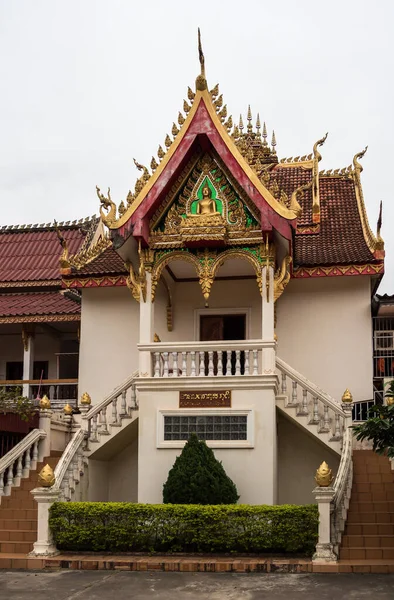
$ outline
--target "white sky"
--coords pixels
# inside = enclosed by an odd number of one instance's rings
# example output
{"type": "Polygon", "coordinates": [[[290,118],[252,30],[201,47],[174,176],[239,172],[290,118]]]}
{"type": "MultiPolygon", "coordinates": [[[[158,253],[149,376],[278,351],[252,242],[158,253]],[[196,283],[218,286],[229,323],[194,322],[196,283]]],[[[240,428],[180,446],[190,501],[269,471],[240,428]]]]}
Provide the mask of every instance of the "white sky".
{"type": "Polygon", "coordinates": [[[375,231],[379,202],[383,199],[383,234],[386,244],[386,274],[378,292],[394,293],[394,238],[388,236],[394,213],[391,195],[391,185],[394,94],[393,76],[394,36],[394,0],[333,0],[322,2],[307,0],[182,1],[90,0],[0,0],[0,196],[2,225],[77,219],[99,212],[95,184],[105,190],[110,185],[112,198],[118,203],[134,185],[137,175],[132,158],[148,165],[182,107],[188,84],[193,88],[199,69],[196,35],[197,25],[202,29],[208,84],[212,88],[218,81],[230,114],[237,120],[250,102],[254,117],[258,110],[269,130],[276,129],[278,157],[310,154],[314,142],[328,130],[329,136],[322,150],[321,169],[349,166],[354,154],[368,145],[362,180],[371,228],[375,231]]]}

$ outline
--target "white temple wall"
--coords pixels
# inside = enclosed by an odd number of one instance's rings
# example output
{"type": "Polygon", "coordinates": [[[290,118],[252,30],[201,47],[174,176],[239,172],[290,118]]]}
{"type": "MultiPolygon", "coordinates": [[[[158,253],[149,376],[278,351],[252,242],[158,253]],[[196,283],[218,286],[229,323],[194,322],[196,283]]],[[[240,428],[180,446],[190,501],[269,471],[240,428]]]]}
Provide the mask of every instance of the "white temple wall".
{"type": "Polygon", "coordinates": [[[372,383],[373,373],[372,350],[372,322],[370,310],[370,278],[361,276],[347,277],[332,277],[298,280],[291,280],[277,304],[277,328],[278,344],[277,353],[279,357],[339,401],[345,389],[349,388],[356,402],[373,398],[372,383]]]}
{"type": "MultiPolygon", "coordinates": [[[[248,425],[248,434],[253,433],[253,448],[214,448],[215,457],[222,462],[226,472],[236,485],[240,496],[239,503],[256,504],[275,504],[277,492],[276,457],[276,414],[274,392],[269,389],[257,389],[253,390],[235,389],[232,393],[232,410],[251,410],[248,425]]],[[[168,473],[175,461],[176,457],[180,455],[182,448],[158,448],[158,425],[160,425],[159,410],[177,409],[184,414],[190,414],[190,409],[179,409],[179,391],[141,391],[139,393],[139,440],[138,501],[144,503],[161,503],[163,485],[167,479],[168,473]]],[[[214,414],[221,414],[225,409],[208,409],[214,414]]]]}
{"type": "Polygon", "coordinates": [[[316,501],[311,491],[316,487],[314,477],[317,469],[323,461],[327,461],[335,476],[339,466],[340,456],[292,422],[278,411],[277,415],[278,435],[278,504],[311,504],[316,501]]]}
{"type": "Polygon", "coordinates": [[[138,368],[138,352],[137,345],[139,338],[139,305],[133,298],[128,288],[124,287],[100,288],[84,289],[82,293],[79,377],[79,393],[88,392],[91,396],[93,404],[98,403],[110,392],[138,368]]]}
{"type": "Polygon", "coordinates": [[[109,478],[108,487],[108,501],[121,502],[138,502],[138,439],[136,438],[125,448],[108,463],[108,474],[109,478]]]}

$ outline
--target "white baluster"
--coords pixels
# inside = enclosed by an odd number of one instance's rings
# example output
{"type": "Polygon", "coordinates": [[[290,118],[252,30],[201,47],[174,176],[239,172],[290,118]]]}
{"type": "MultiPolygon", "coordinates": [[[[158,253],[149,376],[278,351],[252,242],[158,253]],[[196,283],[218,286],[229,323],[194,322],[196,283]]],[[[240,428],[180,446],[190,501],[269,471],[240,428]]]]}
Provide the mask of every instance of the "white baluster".
{"type": "Polygon", "coordinates": [[[184,352],[182,352],[182,371],[181,375],[182,377],[186,377],[187,373],[187,354],[184,350],[184,352]]]}
{"type": "Polygon", "coordinates": [[[235,374],[236,376],[241,375],[240,355],[240,351],[238,350],[237,349],[235,353],[236,355],[236,363],[235,374]]]}
{"type": "Polygon", "coordinates": [[[213,355],[213,351],[209,351],[208,354],[208,376],[212,377],[214,374],[213,355]]]}
{"type": "Polygon", "coordinates": [[[232,367],[231,362],[231,351],[229,350],[227,350],[227,354],[226,369],[226,376],[231,376],[232,373],[231,372],[232,367]]]}
{"type": "Polygon", "coordinates": [[[217,375],[219,376],[223,376],[223,361],[222,359],[223,351],[219,351],[217,352],[218,356],[217,375]]]}
{"type": "Polygon", "coordinates": [[[324,404],[323,420],[322,425],[320,429],[320,431],[324,432],[328,432],[329,431],[330,423],[329,415],[328,406],[324,404]]]}
{"type": "Polygon", "coordinates": [[[178,352],[174,351],[172,352],[173,360],[173,372],[172,376],[174,377],[178,377],[178,352]]]}
{"type": "Polygon", "coordinates": [[[320,421],[319,414],[318,398],[317,397],[313,397],[313,417],[311,423],[315,424],[319,424],[320,421]]]}
{"type": "Polygon", "coordinates": [[[31,447],[30,447],[26,450],[25,455],[25,465],[23,477],[28,477],[31,467],[31,459],[30,457],[31,447]]]}
{"type": "Polygon", "coordinates": [[[68,476],[69,486],[70,496],[70,500],[71,498],[73,490],[74,492],[75,486],[74,476],[73,469],[73,462],[72,460],[66,472],[66,476],[68,476]]]}
{"type": "Polygon", "coordinates": [[[245,375],[249,375],[250,374],[249,369],[249,355],[250,351],[249,350],[245,350],[244,355],[245,353],[245,360],[244,373],[245,375]]]}
{"type": "Polygon", "coordinates": [[[121,408],[120,417],[125,416],[127,416],[127,404],[126,400],[127,390],[123,390],[122,394],[121,395],[121,408]]]}
{"type": "Polygon", "coordinates": [[[60,486],[60,491],[59,500],[62,501],[66,501],[65,492],[65,480],[64,478],[60,486]]]}
{"type": "Polygon", "coordinates": [[[109,435],[109,433],[107,425],[107,406],[105,406],[100,412],[100,434],[105,435],[109,435]]]}
{"type": "Polygon", "coordinates": [[[257,349],[253,349],[253,375],[258,375],[258,351],[257,349]]]}
{"type": "Polygon", "coordinates": [[[194,377],[196,376],[196,353],[195,351],[191,351],[190,356],[191,354],[191,376],[194,377]]]}
{"type": "Polygon", "coordinates": [[[4,495],[4,471],[0,473],[0,497],[4,495]]]}
{"type": "Polygon", "coordinates": [[[308,407],[307,390],[303,388],[302,391],[303,394],[302,399],[302,403],[298,412],[299,415],[307,415],[309,411],[308,412],[308,407]]]}
{"type": "Polygon", "coordinates": [[[80,473],[78,463],[78,454],[76,450],[72,463],[73,477],[75,483],[78,483],[80,479],[80,473]]]}
{"type": "Polygon", "coordinates": [[[341,437],[341,431],[340,420],[340,416],[341,415],[337,414],[335,416],[335,429],[334,436],[336,439],[340,439],[341,437]]]}
{"type": "Polygon", "coordinates": [[[297,388],[297,381],[294,381],[293,379],[292,384],[292,401],[291,399],[292,404],[297,404],[298,399],[297,388]]]}
{"type": "Polygon", "coordinates": [[[63,481],[64,485],[63,487],[64,491],[64,495],[65,501],[69,501],[70,500],[70,496],[69,481],[68,473],[66,470],[63,481]]]}
{"type": "Polygon", "coordinates": [[[32,461],[31,468],[34,469],[35,469],[37,465],[38,455],[38,440],[34,442],[32,456],[32,461]]]}
{"type": "Polygon", "coordinates": [[[83,450],[82,444],[78,447],[77,454],[77,466],[80,477],[83,473],[84,469],[83,450]]]}
{"type": "Polygon", "coordinates": [[[130,395],[131,399],[131,410],[136,410],[138,409],[138,405],[136,396],[136,392],[134,384],[132,384],[131,387],[130,395]]]}
{"type": "Polygon", "coordinates": [[[169,362],[168,364],[169,357],[169,353],[167,352],[163,352],[164,367],[163,368],[163,377],[168,377],[169,373],[169,362]]]}
{"type": "Polygon", "coordinates": [[[159,377],[160,375],[160,352],[155,352],[154,355],[155,359],[154,376],[155,377],[159,377]]]}
{"type": "Polygon", "coordinates": [[[121,424],[118,415],[117,405],[118,397],[117,397],[112,400],[112,424],[116,426],[121,424]]]}
{"type": "Polygon", "coordinates": [[[199,376],[201,377],[205,376],[205,357],[204,352],[199,352],[199,376]]]}
{"type": "Polygon", "coordinates": [[[10,495],[12,486],[13,486],[13,464],[11,464],[8,469],[7,474],[7,482],[6,486],[5,495],[10,495]]]}
{"type": "Polygon", "coordinates": [[[92,424],[92,429],[90,438],[92,442],[94,442],[98,441],[97,432],[97,423],[98,417],[96,413],[92,418],[91,422],[92,424]]]}
{"type": "Polygon", "coordinates": [[[18,459],[17,465],[16,476],[19,480],[22,478],[22,455],[20,455],[18,459]]]}
{"type": "Polygon", "coordinates": [[[283,371],[281,374],[281,390],[282,394],[286,394],[287,392],[287,378],[285,373],[283,371]]]}

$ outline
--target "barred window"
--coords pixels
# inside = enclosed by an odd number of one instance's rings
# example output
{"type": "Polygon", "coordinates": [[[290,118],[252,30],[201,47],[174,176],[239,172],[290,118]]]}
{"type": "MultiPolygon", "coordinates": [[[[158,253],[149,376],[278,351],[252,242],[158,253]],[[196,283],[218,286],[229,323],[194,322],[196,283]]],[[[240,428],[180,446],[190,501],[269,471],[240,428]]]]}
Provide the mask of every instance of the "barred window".
{"type": "Polygon", "coordinates": [[[164,441],[187,441],[192,433],[196,433],[199,438],[205,440],[236,440],[247,441],[247,415],[215,415],[193,416],[186,415],[184,416],[164,416],[164,441]]]}

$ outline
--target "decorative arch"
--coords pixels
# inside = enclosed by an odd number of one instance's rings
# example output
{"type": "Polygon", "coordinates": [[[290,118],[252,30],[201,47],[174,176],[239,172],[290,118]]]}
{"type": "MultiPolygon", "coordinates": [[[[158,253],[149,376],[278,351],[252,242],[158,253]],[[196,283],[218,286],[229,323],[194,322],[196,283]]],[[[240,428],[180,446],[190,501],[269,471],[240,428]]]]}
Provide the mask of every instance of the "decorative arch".
{"type": "Polygon", "coordinates": [[[232,248],[227,250],[220,254],[214,262],[212,267],[213,275],[213,280],[216,275],[219,268],[228,260],[234,258],[239,258],[246,261],[251,265],[255,272],[258,286],[261,294],[262,277],[261,272],[261,264],[258,259],[247,250],[243,249],[232,248]]]}
{"type": "Polygon", "coordinates": [[[160,279],[163,269],[171,262],[175,260],[182,260],[188,262],[194,266],[196,270],[196,273],[199,277],[199,262],[197,257],[191,253],[179,250],[168,252],[159,257],[157,261],[156,260],[152,270],[151,289],[151,296],[152,302],[154,302],[156,291],[157,285],[160,279]]]}

